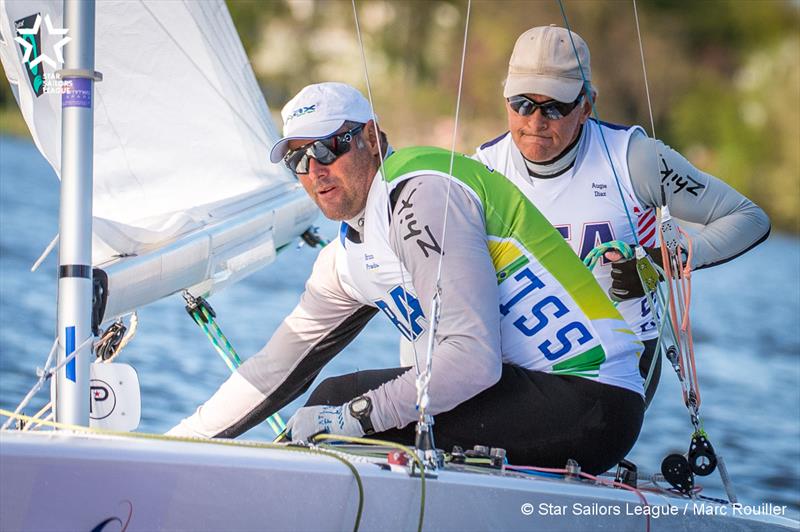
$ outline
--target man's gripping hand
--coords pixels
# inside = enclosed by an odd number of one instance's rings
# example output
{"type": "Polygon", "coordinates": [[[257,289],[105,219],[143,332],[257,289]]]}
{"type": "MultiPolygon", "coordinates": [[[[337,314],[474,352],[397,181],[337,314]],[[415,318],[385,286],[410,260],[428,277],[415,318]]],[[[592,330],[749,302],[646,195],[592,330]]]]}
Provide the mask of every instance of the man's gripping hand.
{"type": "Polygon", "coordinates": [[[347,436],[360,437],[364,435],[360,422],[352,416],[346,404],[338,406],[312,406],[299,408],[286,425],[288,435],[293,442],[306,442],[313,436],[320,433],[327,433],[347,436]]]}
{"type": "MultiPolygon", "coordinates": [[[[644,289],[636,268],[636,259],[620,260],[622,256],[618,252],[611,250],[604,254],[605,259],[612,261],[611,274],[612,283],[608,291],[610,298],[614,301],[621,301],[643,297],[644,295],[644,289]]],[[[662,257],[660,248],[648,247],[643,248],[658,267],[663,267],[662,261],[662,257]]]]}

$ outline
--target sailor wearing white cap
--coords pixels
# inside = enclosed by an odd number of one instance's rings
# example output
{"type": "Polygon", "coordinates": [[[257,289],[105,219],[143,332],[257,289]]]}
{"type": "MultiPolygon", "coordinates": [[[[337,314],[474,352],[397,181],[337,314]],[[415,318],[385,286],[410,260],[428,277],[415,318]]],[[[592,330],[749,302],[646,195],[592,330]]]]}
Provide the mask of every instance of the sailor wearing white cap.
{"type": "MultiPolygon", "coordinates": [[[[370,112],[369,104],[354,88],[333,83],[306,86],[283,110],[284,136],[271,151],[272,161],[284,161],[327,217],[342,222],[339,237],[321,251],[299,303],[260,352],[247,360],[198,411],[173,429],[169,434],[226,437],[238,436],[296,398],[311,385],[320,370],[352,340],[375,314],[383,314],[424,355],[431,323],[425,312],[437,292],[441,298],[426,412],[436,418],[436,443],[446,449],[484,444],[505,448],[511,461],[561,467],[572,457],[588,472],[600,473],[621,460],[636,441],[644,411],[642,380],[636,364],[637,341],[596,282],[557,232],[510,181],[468,157],[436,148],[404,148],[391,153],[370,112]],[[445,215],[449,221],[446,239],[443,230],[445,215]]],[[[402,443],[414,442],[414,422],[418,419],[416,373],[411,367],[361,371],[324,380],[313,392],[306,405],[296,411],[287,425],[293,440],[307,441],[320,431],[349,436],[369,435],[402,443]]]]}

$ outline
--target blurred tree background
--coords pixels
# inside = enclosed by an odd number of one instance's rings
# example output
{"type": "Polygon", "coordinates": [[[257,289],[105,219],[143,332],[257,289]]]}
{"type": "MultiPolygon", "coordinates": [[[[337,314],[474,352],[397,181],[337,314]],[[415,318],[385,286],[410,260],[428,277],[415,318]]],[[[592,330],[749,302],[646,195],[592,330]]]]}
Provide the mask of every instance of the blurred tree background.
{"type": "MultiPolygon", "coordinates": [[[[775,227],[798,234],[800,230],[800,0],[640,0],[638,6],[656,136],[680,151],[700,168],[723,179],[767,209],[775,227]]],[[[393,145],[431,144],[451,147],[466,10],[466,0],[357,0],[358,16],[376,112],[393,145]]],[[[277,124],[281,106],[306,83],[333,80],[351,83],[366,93],[366,84],[351,2],[346,0],[227,0],[227,4],[277,124]]],[[[474,0],[472,4],[456,148],[467,153],[506,130],[501,85],[513,45],[520,33],[533,26],[564,23],[556,0],[474,0]]],[[[603,120],[626,124],[641,124],[652,135],[632,0],[563,0],[571,27],[590,44],[594,82],[599,90],[598,113],[603,120]]],[[[0,85],[0,131],[22,134],[26,131],[6,82],[0,85]]]]}

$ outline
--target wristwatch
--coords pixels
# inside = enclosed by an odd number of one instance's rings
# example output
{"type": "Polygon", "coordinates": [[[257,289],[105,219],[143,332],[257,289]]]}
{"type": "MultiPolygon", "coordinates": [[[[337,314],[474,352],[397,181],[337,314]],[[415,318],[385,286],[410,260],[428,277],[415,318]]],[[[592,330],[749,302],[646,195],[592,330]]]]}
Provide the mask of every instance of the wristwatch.
{"type": "Polygon", "coordinates": [[[370,418],[370,415],[372,411],[372,403],[370,398],[362,395],[352,400],[349,404],[349,411],[352,416],[359,421],[360,424],[365,435],[371,435],[375,433],[375,430],[370,418]]]}

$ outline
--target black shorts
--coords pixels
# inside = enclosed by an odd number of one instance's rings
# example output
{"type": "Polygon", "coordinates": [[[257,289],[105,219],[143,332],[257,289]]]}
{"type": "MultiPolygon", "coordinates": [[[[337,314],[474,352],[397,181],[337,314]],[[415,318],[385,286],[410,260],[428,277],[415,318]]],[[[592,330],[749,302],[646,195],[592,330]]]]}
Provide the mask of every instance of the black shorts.
{"type": "MultiPolygon", "coordinates": [[[[569,458],[576,460],[584,471],[593,474],[604,472],[618,463],[632,448],[640,432],[645,406],[641,396],[629,390],[573,376],[563,376],[528,370],[504,363],[501,378],[496,384],[451,410],[435,416],[434,435],[436,447],[448,451],[456,444],[467,450],[476,445],[505,448],[511,464],[546,467],[564,467],[569,458]]],[[[409,368],[392,368],[381,370],[367,370],[327,379],[314,390],[306,405],[340,405],[379,386],[405,372],[409,368]]],[[[373,436],[413,446],[415,423],[400,429],[392,429],[373,436]]]]}

